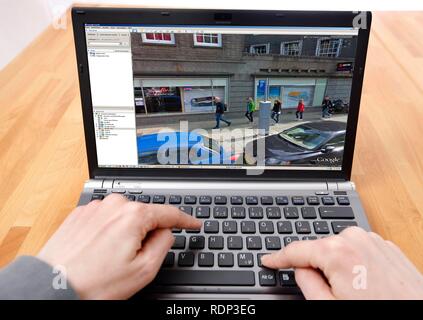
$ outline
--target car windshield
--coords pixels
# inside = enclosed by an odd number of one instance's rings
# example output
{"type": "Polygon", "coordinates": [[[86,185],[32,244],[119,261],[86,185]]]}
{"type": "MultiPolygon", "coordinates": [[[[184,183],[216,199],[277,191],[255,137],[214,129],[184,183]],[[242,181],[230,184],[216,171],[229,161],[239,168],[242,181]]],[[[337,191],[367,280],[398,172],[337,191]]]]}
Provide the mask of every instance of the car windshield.
{"type": "Polygon", "coordinates": [[[323,131],[321,131],[302,125],[285,130],[278,135],[284,139],[296,145],[304,148],[308,150],[312,150],[316,148],[328,140],[329,134],[323,131]]]}

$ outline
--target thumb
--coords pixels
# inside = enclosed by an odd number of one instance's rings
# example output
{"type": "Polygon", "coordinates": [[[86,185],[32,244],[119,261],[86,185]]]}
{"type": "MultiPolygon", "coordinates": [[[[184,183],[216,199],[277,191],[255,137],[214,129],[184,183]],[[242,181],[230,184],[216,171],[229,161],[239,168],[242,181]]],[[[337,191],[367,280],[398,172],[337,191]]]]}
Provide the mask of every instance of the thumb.
{"type": "Polygon", "coordinates": [[[331,300],[335,299],[331,291],[331,289],[323,275],[318,271],[314,269],[310,268],[296,268],[295,271],[295,277],[297,284],[301,290],[304,296],[308,300],[331,300]]]}

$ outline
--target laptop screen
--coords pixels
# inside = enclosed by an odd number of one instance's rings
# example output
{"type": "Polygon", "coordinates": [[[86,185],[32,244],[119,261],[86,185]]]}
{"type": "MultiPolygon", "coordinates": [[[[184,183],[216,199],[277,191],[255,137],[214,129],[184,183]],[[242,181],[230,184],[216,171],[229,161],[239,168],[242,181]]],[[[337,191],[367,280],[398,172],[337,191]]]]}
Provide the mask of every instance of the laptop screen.
{"type": "Polygon", "coordinates": [[[98,166],[105,168],[241,168],[262,167],[273,170],[341,170],[358,34],[358,29],[348,28],[225,26],[140,25],[108,25],[86,24],[85,29],[98,166]]]}

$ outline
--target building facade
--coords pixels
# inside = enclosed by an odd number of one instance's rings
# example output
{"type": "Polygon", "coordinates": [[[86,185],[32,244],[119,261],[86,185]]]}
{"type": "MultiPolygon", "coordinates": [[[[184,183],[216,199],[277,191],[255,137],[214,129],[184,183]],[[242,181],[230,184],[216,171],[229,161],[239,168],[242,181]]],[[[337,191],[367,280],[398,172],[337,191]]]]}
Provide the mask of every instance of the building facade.
{"type": "Polygon", "coordinates": [[[284,108],[295,108],[299,99],[304,99],[307,108],[320,106],[324,96],[328,95],[333,99],[340,99],[349,103],[352,78],[352,70],[357,39],[353,37],[319,37],[268,35],[198,34],[152,34],[131,33],[136,104],[142,114],[180,113],[185,115],[208,113],[214,112],[214,97],[220,97],[227,105],[229,113],[239,113],[245,110],[247,97],[253,97],[256,101],[281,99],[284,108]]]}

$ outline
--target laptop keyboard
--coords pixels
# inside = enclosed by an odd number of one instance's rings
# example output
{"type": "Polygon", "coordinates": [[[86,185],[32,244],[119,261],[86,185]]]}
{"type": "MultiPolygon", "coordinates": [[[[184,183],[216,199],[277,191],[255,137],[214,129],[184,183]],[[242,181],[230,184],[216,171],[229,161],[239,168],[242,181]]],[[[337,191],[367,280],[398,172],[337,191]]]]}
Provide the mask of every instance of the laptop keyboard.
{"type": "MultiPolygon", "coordinates": [[[[160,271],[152,287],[157,289],[182,288],[201,288],[199,292],[224,292],[221,287],[234,288],[240,287],[249,288],[249,292],[279,292],[283,289],[290,288],[292,292],[299,292],[295,282],[294,272],[290,270],[270,270],[261,266],[260,258],[263,254],[274,252],[288,245],[294,241],[313,240],[333,234],[337,234],[347,227],[357,225],[349,197],[343,192],[315,192],[305,196],[295,195],[263,195],[259,196],[249,195],[210,195],[174,194],[173,195],[138,193],[118,189],[128,200],[159,204],[169,204],[177,207],[185,213],[203,220],[202,230],[189,230],[173,229],[175,240],[171,250],[167,254],[160,271]]],[[[109,190],[97,189],[92,195],[92,199],[103,199],[109,190]]]]}

